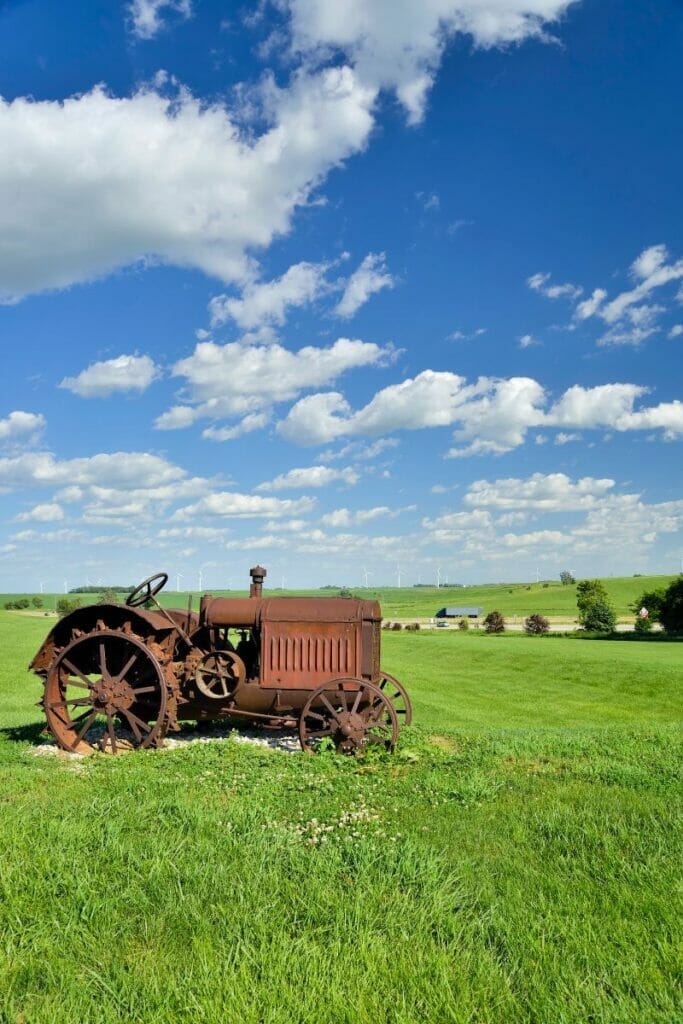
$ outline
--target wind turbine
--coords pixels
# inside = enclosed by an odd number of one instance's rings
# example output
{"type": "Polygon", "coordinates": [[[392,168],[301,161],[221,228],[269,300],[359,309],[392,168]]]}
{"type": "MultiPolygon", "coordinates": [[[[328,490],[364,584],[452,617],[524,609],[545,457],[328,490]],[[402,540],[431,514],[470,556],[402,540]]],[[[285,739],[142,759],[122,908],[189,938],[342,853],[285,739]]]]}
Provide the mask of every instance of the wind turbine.
{"type": "Polygon", "coordinates": [[[183,574],[177,573],[176,574],[176,592],[179,592],[180,588],[179,583],[180,585],[180,580],[184,578],[183,574]]]}
{"type": "Polygon", "coordinates": [[[201,567],[198,571],[198,588],[200,592],[202,591],[203,587],[203,573],[201,567]]]}
{"type": "Polygon", "coordinates": [[[439,566],[436,571],[437,573],[437,589],[439,589],[441,585],[441,567],[439,566]]]}
{"type": "Polygon", "coordinates": [[[540,582],[540,574],[538,566],[536,569],[536,583],[539,584],[540,582]]]}
{"type": "Polygon", "coordinates": [[[40,594],[42,595],[44,592],[44,582],[39,582],[40,594]]]}
{"type": "Polygon", "coordinates": [[[369,583],[368,585],[368,580],[369,576],[373,574],[370,570],[369,572],[366,568],[363,568],[364,586],[367,590],[369,583]]]}
{"type": "Polygon", "coordinates": [[[66,579],[63,582],[64,589],[64,593],[67,594],[68,592],[68,583],[66,579]]]}
{"type": "Polygon", "coordinates": [[[399,564],[397,563],[396,573],[395,574],[397,578],[398,583],[398,587],[401,588],[402,584],[401,582],[401,578],[404,573],[399,564]]]}

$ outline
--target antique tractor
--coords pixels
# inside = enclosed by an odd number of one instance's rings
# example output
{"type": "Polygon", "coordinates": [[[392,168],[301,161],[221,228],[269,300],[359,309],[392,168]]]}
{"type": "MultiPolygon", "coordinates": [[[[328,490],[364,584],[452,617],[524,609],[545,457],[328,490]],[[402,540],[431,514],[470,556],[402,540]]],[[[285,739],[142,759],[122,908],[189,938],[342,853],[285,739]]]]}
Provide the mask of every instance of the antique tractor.
{"type": "Polygon", "coordinates": [[[167,731],[179,731],[181,721],[204,723],[221,718],[275,728],[296,728],[304,751],[332,746],[341,753],[357,753],[376,745],[391,751],[396,744],[400,725],[411,721],[411,704],[403,685],[380,669],[381,612],[378,602],[348,598],[262,597],[265,569],[258,565],[250,570],[251,584],[249,598],[216,598],[204,594],[197,612],[163,608],[155,598],[169,578],[165,572],[149,577],[131,592],[124,605],[102,604],[79,608],[61,620],[50,633],[29,666],[44,680],[43,706],[49,727],[59,746],[71,752],[90,753],[95,749],[114,754],[130,749],[162,746],[167,731]]]}

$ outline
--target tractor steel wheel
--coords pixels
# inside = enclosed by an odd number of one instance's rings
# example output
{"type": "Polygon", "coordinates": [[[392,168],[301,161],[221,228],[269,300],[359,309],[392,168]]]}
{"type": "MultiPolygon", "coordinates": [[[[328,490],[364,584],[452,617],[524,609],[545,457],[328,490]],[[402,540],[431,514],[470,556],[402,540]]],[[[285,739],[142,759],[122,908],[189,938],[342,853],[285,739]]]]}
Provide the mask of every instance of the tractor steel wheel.
{"type": "Polygon", "coordinates": [[[402,684],[393,676],[381,670],[378,682],[378,686],[390,700],[396,712],[400,726],[406,725],[410,725],[412,720],[412,705],[407,692],[402,684]]]}
{"type": "Polygon", "coordinates": [[[114,754],[133,749],[160,745],[166,730],[166,685],[161,665],[140,638],[105,628],[78,637],[62,650],[48,671],[45,685],[44,708],[49,727],[59,745],[70,752],[91,753],[95,749],[114,754]]]}
{"type": "Polygon", "coordinates": [[[397,714],[388,696],[376,685],[357,678],[344,678],[325,684],[312,693],[302,711],[299,723],[299,738],[304,751],[316,752],[327,742],[331,742],[340,754],[357,754],[378,746],[390,752],[397,742],[399,730],[397,714]]]}

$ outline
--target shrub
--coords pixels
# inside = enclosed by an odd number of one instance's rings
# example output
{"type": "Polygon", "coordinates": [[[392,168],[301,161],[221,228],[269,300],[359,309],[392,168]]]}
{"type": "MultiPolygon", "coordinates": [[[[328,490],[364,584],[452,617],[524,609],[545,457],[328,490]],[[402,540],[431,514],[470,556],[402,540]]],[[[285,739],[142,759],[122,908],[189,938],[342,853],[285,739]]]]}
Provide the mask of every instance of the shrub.
{"type": "Polygon", "coordinates": [[[34,608],[43,608],[43,601],[42,596],[36,595],[32,598],[31,603],[34,608]]]}
{"type": "Polygon", "coordinates": [[[98,603],[101,604],[119,604],[118,593],[112,588],[108,588],[100,595],[98,603]]]}
{"type": "Polygon", "coordinates": [[[69,614],[81,606],[81,603],[79,599],[70,599],[66,597],[62,597],[57,600],[56,605],[56,610],[59,616],[63,617],[69,614]]]}
{"type": "Polygon", "coordinates": [[[462,617],[458,623],[458,629],[462,631],[466,631],[470,629],[470,624],[468,618],[462,617]]]}
{"type": "Polygon", "coordinates": [[[403,629],[402,624],[398,622],[394,622],[391,627],[392,631],[399,631],[403,629]]]}
{"type": "Polygon", "coordinates": [[[568,570],[564,570],[559,574],[560,582],[564,585],[571,585],[575,583],[575,579],[572,573],[568,570]]]}
{"type": "Polygon", "coordinates": [[[524,624],[525,633],[532,635],[541,635],[549,632],[549,620],[540,614],[532,614],[525,619],[524,624]]]}
{"type": "Polygon", "coordinates": [[[662,625],[667,632],[674,632],[683,631],[683,574],[669,585],[663,596],[663,600],[659,614],[659,618],[662,625]]]}
{"type": "Polygon", "coordinates": [[[586,631],[609,633],[614,632],[616,628],[616,618],[614,610],[609,602],[601,599],[595,599],[586,606],[580,617],[581,624],[586,631]]]}
{"type": "Polygon", "coordinates": [[[634,628],[636,633],[644,634],[651,632],[653,623],[651,618],[649,616],[645,617],[641,617],[640,615],[636,615],[634,628]]]}
{"type": "Polygon", "coordinates": [[[501,633],[505,631],[505,620],[502,614],[498,610],[494,610],[489,612],[484,619],[484,628],[487,633],[501,633]]]}

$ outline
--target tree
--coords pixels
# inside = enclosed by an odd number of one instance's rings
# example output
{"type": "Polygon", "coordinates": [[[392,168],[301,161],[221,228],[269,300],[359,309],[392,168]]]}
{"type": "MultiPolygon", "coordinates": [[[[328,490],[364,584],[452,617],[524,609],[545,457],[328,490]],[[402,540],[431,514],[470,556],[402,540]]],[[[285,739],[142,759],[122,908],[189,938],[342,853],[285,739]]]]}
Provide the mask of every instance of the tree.
{"type": "Polygon", "coordinates": [[[31,603],[34,608],[43,608],[43,601],[42,596],[36,595],[32,597],[31,603]]]}
{"type": "Polygon", "coordinates": [[[462,617],[458,623],[458,629],[461,631],[468,631],[470,627],[469,621],[467,617],[462,617]]]}
{"type": "Polygon", "coordinates": [[[112,588],[108,588],[101,594],[99,600],[98,604],[118,604],[119,602],[117,592],[112,588]]]}
{"type": "Polygon", "coordinates": [[[666,632],[683,632],[683,574],[669,585],[664,594],[663,600],[659,614],[659,619],[666,632]]]}
{"type": "Polygon", "coordinates": [[[532,635],[541,635],[549,632],[549,620],[540,614],[532,614],[525,619],[524,624],[525,633],[532,635]]]}
{"type": "Polygon", "coordinates": [[[577,585],[577,599],[578,617],[581,627],[588,631],[595,632],[613,632],[616,627],[616,616],[614,610],[604,586],[600,580],[582,580],[577,585]]]}
{"type": "Polygon", "coordinates": [[[613,633],[616,628],[616,616],[613,608],[607,600],[597,598],[588,604],[583,614],[582,626],[585,630],[591,632],[613,633]]]}
{"type": "Polygon", "coordinates": [[[564,585],[571,585],[575,583],[575,579],[572,573],[568,570],[564,570],[559,573],[560,582],[564,585]]]}
{"type": "Polygon", "coordinates": [[[637,616],[642,608],[647,609],[650,622],[655,622],[660,620],[661,609],[665,600],[665,589],[659,589],[659,590],[643,592],[639,598],[631,605],[631,609],[637,616]]]}
{"type": "Polygon", "coordinates": [[[505,620],[502,614],[498,610],[494,610],[489,612],[484,619],[484,628],[487,633],[501,633],[505,631],[505,620]]]}

